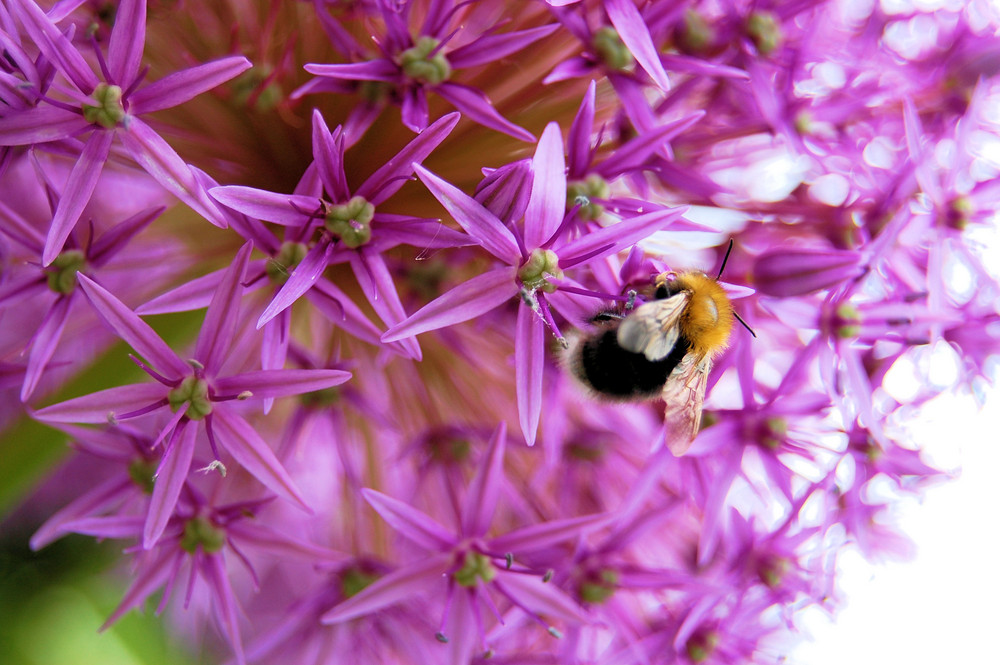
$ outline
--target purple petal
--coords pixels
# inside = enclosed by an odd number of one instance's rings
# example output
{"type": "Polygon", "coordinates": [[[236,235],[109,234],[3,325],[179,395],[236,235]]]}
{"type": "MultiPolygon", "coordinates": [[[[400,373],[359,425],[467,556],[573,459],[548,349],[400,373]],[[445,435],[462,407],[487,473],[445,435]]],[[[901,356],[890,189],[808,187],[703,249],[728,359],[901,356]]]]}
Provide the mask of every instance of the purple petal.
{"type": "Polygon", "coordinates": [[[936,176],[936,170],[931,163],[922,156],[924,151],[920,141],[921,137],[926,136],[915,105],[910,97],[905,97],[903,110],[904,132],[908,153],[915,167],[915,176],[921,188],[939,208],[946,205],[945,195],[940,186],[936,176]]]}
{"type": "Polygon", "coordinates": [[[314,109],[312,116],[312,147],[314,160],[319,176],[324,188],[334,202],[345,202],[351,197],[350,192],[346,179],[343,160],[344,152],[344,142],[339,125],[332,134],[318,109],[314,109]]]}
{"type": "Polygon", "coordinates": [[[476,605],[477,589],[458,587],[454,592],[448,614],[448,618],[445,628],[445,635],[448,640],[448,655],[446,660],[442,660],[442,665],[465,665],[477,661],[475,650],[480,644],[477,622],[477,613],[481,610],[476,605]]]}
{"type": "Polygon", "coordinates": [[[248,60],[241,56],[233,56],[206,63],[171,74],[138,90],[129,97],[129,112],[135,115],[140,115],[178,106],[198,95],[234,78],[252,66],[248,60]]]}
{"type": "Polygon", "coordinates": [[[116,609],[102,626],[100,630],[105,630],[130,610],[144,602],[146,598],[162,587],[170,577],[174,574],[182,559],[187,554],[172,548],[163,548],[162,553],[154,562],[145,564],[137,571],[135,579],[116,609]]]}
{"type": "Polygon", "coordinates": [[[504,267],[495,269],[464,282],[426,305],[404,321],[388,330],[381,338],[384,342],[394,341],[459,323],[479,316],[503,304],[518,293],[519,289],[515,281],[516,267],[504,267]]]}
{"type": "Polygon", "coordinates": [[[501,116],[482,92],[466,86],[450,82],[446,82],[434,87],[435,92],[456,107],[466,117],[481,125],[509,135],[520,140],[528,142],[534,142],[535,138],[531,133],[507,120],[501,116]]]}
{"type": "Polygon", "coordinates": [[[93,487],[54,514],[31,536],[30,546],[33,551],[37,551],[71,531],[64,527],[67,523],[98,512],[128,496],[135,490],[135,485],[130,478],[118,476],[108,479],[93,487]]]}
{"type": "Polygon", "coordinates": [[[311,222],[310,211],[320,211],[322,203],[317,197],[283,194],[242,186],[224,186],[211,189],[209,193],[216,200],[226,206],[251,217],[287,226],[300,226],[311,222]]]}
{"type": "Polygon", "coordinates": [[[321,241],[312,247],[300,263],[296,266],[287,280],[265,309],[257,321],[256,328],[259,329],[279,313],[289,307],[300,297],[309,290],[327,267],[334,245],[328,241],[321,241]]]}
{"type": "Polygon", "coordinates": [[[122,340],[127,343],[156,369],[172,380],[177,380],[191,373],[191,369],[157,334],[153,329],[122,303],[113,295],[83,274],[78,274],[78,281],[85,294],[101,316],[122,340]]]}
{"type": "Polygon", "coordinates": [[[430,125],[399,152],[390,159],[371,176],[357,189],[356,194],[365,198],[373,205],[377,206],[386,200],[402,187],[413,173],[413,164],[422,162],[450,133],[460,118],[459,113],[449,113],[430,125]]]}
{"type": "Polygon", "coordinates": [[[99,424],[108,422],[110,417],[117,413],[127,413],[141,408],[166,398],[168,388],[157,383],[145,383],[115,387],[55,404],[36,411],[34,415],[37,419],[47,422],[90,423],[99,424]]]}
{"type": "Polygon", "coordinates": [[[553,544],[576,537],[600,527],[614,519],[615,515],[597,514],[552,521],[533,525],[519,529],[489,540],[488,543],[491,550],[499,552],[512,552],[517,556],[518,552],[530,552],[545,548],[553,544]]]}
{"type": "Polygon", "coordinates": [[[451,564],[452,553],[445,553],[422,559],[401,568],[377,580],[357,594],[337,605],[321,617],[320,621],[325,624],[337,623],[364,616],[408,599],[435,583],[440,583],[443,575],[451,564]]]}
{"type": "Polygon", "coordinates": [[[360,491],[366,500],[392,528],[410,540],[429,551],[447,550],[455,546],[456,540],[450,531],[427,515],[408,504],[371,489],[365,488],[360,491]]]}
{"type": "Polygon", "coordinates": [[[378,59],[365,62],[344,64],[306,64],[303,68],[308,72],[318,76],[355,81],[365,80],[378,81],[395,81],[399,76],[399,68],[393,63],[384,59],[378,59]]]}
{"type": "Polygon", "coordinates": [[[380,251],[394,247],[400,244],[406,244],[421,248],[430,249],[473,246],[478,244],[471,236],[444,226],[438,219],[403,218],[398,223],[393,221],[386,221],[387,213],[376,213],[373,221],[378,224],[377,241],[380,251]]]}
{"type": "Polygon", "coordinates": [[[267,444],[245,420],[224,408],[216,408],[212,414],[214,430],[225,447],[238,463],[270,490],[283,497],[295,502],[307,512],[312,512],[291,478],[267,444]]]}
{"type": "Polygon", "coordinates": [[[226,569],[224,557],[216,555],[209,555],[204,558],[202,569],[205,580],[211,589],[212,605],[213,613],[233,651],[237,665],[246,665],[246,660],[239,628],[239,616],[237,600],[229,582],[229,573],[226,569]]]}
{"type": "MultiPolygon", "coordinates": [[[[379,253],[371,251],[371,247],[363,247],[360,251],[352,253],[349,257],[350,262],[357,279],[362,285],[372,307],[385,324],[390,328],[406,319],[405,310],[396,291],[392,276],[384,259],[379,253]]],[[[414,338],[410,337],[396,341],[404,354],[413,359],[420,360],[422,356],[419,345],[414,338]]]]}
{"type": "Polygon", "coordinates": [[[783,298],[808,294],[844,283],[862,272],[862,255],[856,251],[816,248],[787,248],[767,251],[757,258],[753,268],[753,283],[762,293],[783,298]]]}
{"type": "Polygon", "coordinates": [[[531,159],[524,159],[503,166],[487,173],[476,187],[474,198],[505,224],[513,224],[523,217],[531,192],[533,177],[531,159]]]}
{"type": "Polygon", "coordinates": [[[82,116],[62,108],[61,107],[34,107],[24,111],[10,113],[8,116],[0,118],[0,146],[22,146],[59,140],[72,136],[92,126],[82,116]]]}
{"type": "Polygon", "coordinates": [[[127,245],[129,241],[142,231],[167,209],[163,206],[145,209],[133,215],[102,234],[92,245],[88,253],[90,264],[100,267],[127,245]]]}
{"type": "Polygon", "coordinates": [[[26,402],[34,391],[57,347],[68,319],[68,315],[72,302],[72,297],[64,296],[58,298],[46,314],[32,340],[30,353],[25,373],[25,377],[20,396],[21,402],[26,402]]]}
{"type": "Polygon", "coordinates": [[[521,256],[515,239],[510,230],[494,215],[473,199],[458,189],[419,165],[414,165],[414,170],[421,180],[464,230],[476,239],[488,251],[498,258],[512,265],[519,265],[521,256]]]}
{"type": "Polygon", "coordinates": [[[645,21],[632,0],[605,0],[604,7],[612,24],[624,43],[635,57],[638,63],[662,90],[669,90],[670,86],[668,78],[660,60],[658,51],[654,45],[645,21]]]}
{"type": "Polygon", "coordinates": [[[551,582],[545,582],[539,577],[501,572],[496,583],[525,607],[547,617],[556,617],[571,623],[589,623],[590,618],[585,611],[578,604],[551,582]]]}
{"type": "Polygon", "coordinates": [[[533,183],[525,214],[524,237],[525,245],[529,251],[545,244],[560,226],[566,211],[567,186],[562,138],[559,125],[551,121],[546,127],[536,149],[532,162],[533,183]]]}
{"type": "MultiPolygon", "coordinates": [[[[29,249],[32,253],[40,254],[44,245],[45,238],[34,224],[26,219],[19,211],[7,206],[5,202],[0,199],[0,233],[7,235],[11,239],[29,249]]],[[[9,276],[5,281],[9,282],[9,276]]]]}
{"type": "Polygon", "coordinates": [[[422,87],[408,87],[405,91],[401,106],[401,119],[404,125],[411,130],[418,133],[422,132],[427,126],[429,115],[428,103],[426,93],[422,87]]]}
{"type": "Polygon", "coordinates": [[[505,422],[501,421],[490,440],[488,450],[474,477],[469,486],[462,509],[462,535],[468,537],[484,536],[493,518],[503,480],[503,462],[507,435],[505,422]]]}
{"type": "Polygon", "coordinates": [[[135,161],[165,188],[214,225],[224,229],[228,226],[228,219],[198,182],[190,168],[160,136],[137,117],[128,116],[127,130],[117,132],[126,148],[135,161]]]}
{"type": "Polygon", "coordinates": [[[297,541],[282,531],[248,520],[237,520],[226,526],[228,532],[237,541],[251,545],[256,550],[283,557],[294,557],[303,559],[312,563],[327,561],[338,561],[343,559],[345,555],[323,547],[309,543],[297,541]]]}
{"type": "Polygon", "coordinates": [[[123,539],[137,538],[141,533],[144,518],[132,516],[106,516],[104,517],[83,517],[79,519],[66,522],[64,526],[65,531],[102,538],[123,539]]]}
{"type": "Polygon", "coordinates": [[[146,0],[122,0],[118,5],[115,14],[108,52],[108,64],[112,80],[125,89],[131,86],[138,72],[144,48],[146,29],[146,0]]]}
{"type": "Polygon", "coordinates": [[[592,75],[595,69],[593,65],[590,61],[579,56],[575,56],[562,61],[555,66],[551,71],[541,82],[546,85],[560,81],[581,78],[592,75]]]}
{"type": "Polygon", "coordinates": [[[466,45],[450,51],[447,55],[448,61],[453,69],[461,69],[490,63],[521,50],[532,43],[555,32],[558,28],[558,24],[554,24],[520,31],[483,36],[466,45]]]}
{"type": "Polygon", "coordinates": [[[254,371],[217,379],[212,385],[218,395],[234,395],[249,390],[255,398],[280,397],[305,393],[324,389],[344,383],[352,377],[350,372],[332,369],[304,369],[300,370],[284,369],[271,369],[254,371]]]}
{"type": "Polygon", "coordinates": [[[637,217],[626,219],[588,234],[559,248],[560,267],[564,269],[614,253],[647,237],[651,234],[668,226],[687,211],[687,207],[683,206],[664,210],[657,210],[637,217]]]}
{"type": "Polygon", "coordinates": [[[152,495],[143,531],[142,545],[144,549],[151,549],[159,539],[172,515],[181,491],[187,479],[193,458],[198,429],[198,424],[188,421],[179,425],[174,434],[178,439],[161,462],[154,481],[152,495]]]}
{"type": "Polygon", "coordinates": [[[719,64],[698,57],[660,53],[659,58],[664,67],[674,71],[695,74],[701,76],[715,76],[745,80],[751,78],[746,70],[735,67],[719,64]]]}
{"type": "Polygon", "coordinates": [[[669,149],[669,140],[678,135],[693,125],[705,115],[705,111],[697,111],[674,121],[665,124],[648,131],[630,140],[615,150],[613,158],[606,160],[593,169],[608,181],[626,172],[642,167],[653,153],[661,149],[669,149]]]}
{"type": "Polygon", "coordinates": [[[211,301],[214,290],[226,269],[221,269],[195,279],[152,300],[136,308],[135,313],[145,315],[190,311],[207,307],[211,301]]]}
{"type": "Polygon", "coordinates": [[[354,337],[379,347],[381,331],[369,320],[358,306],[345,294],[326,279],[320,279],[315,283],[314,287],[307,292],[307,297],[312,304],[331,321],[354,337]]]}
{"type": "Polygon", "coordinates": [[[251,241],[247,241],[241,248],[216,288],[197,339],[195,357],[204,365],[206,376],[215,376],[230,350],[236,326],[247,263],[253,246],[251,241]]]}
{"type": "Polygon", "coordinates": [[[515,372],[519,420],[522,432],[529,446],[534,446],[542,405],[542,382],[544,365],[545,325],[537,314],[528,306],[522,305],[518,309],[515,344],[515,372]]]}
{"type": "Polygon", "coordinates": [[[569,171],[571,177],[580,178],[586,175],[591,159],[591,142],[594,131],[593,127],[595,114],[596,82],[591,81],[570,128],[568,153],[570,158],[569,171]]]}
{"type": "Polygon", "coordinates": [[[51,21],[37,4],[31,0],[21,1],[10,4],[11,11],[17,14],[25,30],[46,59],[53,63],[80,91],[89,95],[100,82],[82,56],[63,33],[51,21]]]}
{"type": "Polygon", "coordinates": [[[42,257],[43,265],[48,266],[60,253],[67,238],[72,231],[95,189],[102,170],[110,152],[111,143],[114,135],[111,131],[95,130],[88,139],[80,156],[69,175],[66,185],[52,219],[42,257]]]}

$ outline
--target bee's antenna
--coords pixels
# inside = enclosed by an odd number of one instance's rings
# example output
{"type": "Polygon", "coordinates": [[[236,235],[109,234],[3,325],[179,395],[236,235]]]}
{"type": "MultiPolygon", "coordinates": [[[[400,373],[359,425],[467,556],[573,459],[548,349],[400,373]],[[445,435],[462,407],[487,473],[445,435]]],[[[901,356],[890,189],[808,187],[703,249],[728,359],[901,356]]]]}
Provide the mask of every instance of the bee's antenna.
{"type": "Polygon", "coordinates": [[[721,266],[718,274],[717,279],[721,278],[722,275],[734,246],[734,241],[730,238],[730,242],[726,252],[721,266]]]}
{"type": "Polygon", "coordinates": [[[745,327],[752,336],[752,337],[756,338],[756,335],[753,329],[734,311],[733,314],[736,319],[745,327]]]}

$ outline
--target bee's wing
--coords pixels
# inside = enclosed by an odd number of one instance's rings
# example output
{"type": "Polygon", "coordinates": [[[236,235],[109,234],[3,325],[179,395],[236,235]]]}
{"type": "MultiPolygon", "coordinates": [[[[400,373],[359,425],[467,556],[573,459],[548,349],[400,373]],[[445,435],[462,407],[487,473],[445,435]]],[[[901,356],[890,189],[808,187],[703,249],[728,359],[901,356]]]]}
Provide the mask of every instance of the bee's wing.
{"type": "Polygon", "coordinates": [[[661,395],[666,404],[665,421],[668,426],[668,447],[674,455],[679,456],[687,451],[699,432],[708,376],[712,366],[712,360],[707,356],[699,359],[689,352],[667,379],[661,395]]]}
{"type": "Polygon", "coordinates": [[[622,321],[617,331],[617,342],[623,348],[634,353],[643,353],[648,361],[662,360],[671,352],[679,336],[679,320],[686,307],[689,297],[685,291],[665,299],[652,301],[640,306],[622,321]]]}

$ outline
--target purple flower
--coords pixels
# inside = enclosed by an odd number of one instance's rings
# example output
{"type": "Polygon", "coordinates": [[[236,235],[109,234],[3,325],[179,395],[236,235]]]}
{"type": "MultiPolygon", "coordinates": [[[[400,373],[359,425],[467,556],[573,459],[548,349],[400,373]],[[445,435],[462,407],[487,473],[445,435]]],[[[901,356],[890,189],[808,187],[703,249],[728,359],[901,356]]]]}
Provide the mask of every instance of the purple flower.
{"type": "Polygon", "coordinates": [[[451,530],[405,503],[373,490],[364,490],[364,496],[374,509],[401,535],[427,553],[424,557],[408,563],[379,579],[356,595],[337,605],[322,617],[324,623],[338,623],[404,602],[416,592],[444,584],[444,613],[437,639],[449,644],[449,663],[465,663],[477,651],[491,653],[481,608],[485,606],[502,622],[501,614],[492,597],[497,595],[532,618],[556,637],[560,632],[547,624],[540,614],[575,623],[588,620],[585,613],[571,600],[536,572],[523,569],[515,563],[523,556],[566,540],[598,527],[607,519],[601,514],[530,525],[500,536],[486,536],[502,491],[506,428],[502,423],[493,434],[489,449],[468,488],[455,529],[451,530]]]}
{"type": "MultiPolygon", "coordinates": [[[[547,326],[561,341],[562,337],[549,306],[565,307],[573,320],[578,309],[566,302],[565,294],[581,292],[571,280],[564,281],[564,271],[593,262],[619,251],[675,221],[685,211],[680,208],[658,210],[619,222],[576,238],[571,237],[565,224],[567,191],[562,138],[557,123],[549,123],[539,142],[531,164],[533,181],[524,211],[523,226],[508,225],[477,201],[422,167],[415,167],[418,176],[467,233],[474,238],[503,265],[473,278],[424,306],[404,321],[390,328],[382,337],[383,341],[394,341],[478,317],[519,295],[521,299],[515,333],[515,359],[519,413],[522,431],[529,444],[533,445],[542,406],[541,398],[545,331],[547,326]]],[[[515,178],[506,185],[518,192],[526,190],[515,178]]]]}
{"type": "Polygon", "coordinates": [[[292,395],[340,384],[350,378],[350,373],[339,370],[263,370],[228,375],[223,372],[236,328],[242,282],[252,245],[246,243],[216,290],[197,341],[193,358],[184,361],[150,327],[111,294],[85,276],[78,277],[81,288],[104,321],[146,361],[135,360],[157,383],[116,387],[43,408],[34,415],[43,421],[92,423],[115,422],[170,410],[172,414],[153,442],[153,446],[165,441],[165,449],[156,473],[152,497],[143,532],[143,548],[152,548],[168,523],[191,467],[200,422],[204,422],[214,459],[219,461],[218,443],[267,488],[309,510],[294,483],[265,442],[234,406],[248,399],[292,395]]]}
{"type": "Polygon", "coordinates": [[[72,87],[66,90],[67,100],[46,98],[48,103],[0,118],[0,146],[32,145],[61,140],[87,131],[91,133],[68,180],[45,242],[42,264],[47,266],[55,260],[95,189],[101,171],[110,154],[113,139],[117,136],[130,156],[165,188],[214,224],[225,227],[228,220],[199,186],[191,170],[159,134],[139,119],[140,115],[173,107],[234,77],[249,67],[250,63],[243,57],[231,57],[179,72],[139,89],[144,73],[139,69],[144,47],[146,25],[146,0],[123,0],[117,11],[106,58],[99,48],[94,50],[102,73],[98,76],[70,40],[32,0],[12,0],[11,9],[40,51],[72,87]]]}
{"type": "MultiPolygon", "coordinates": [[[[245,502],[213,506],[200,494],[189,489],[155,546],[140,551],[132,576],[133,581],[121,602],[101,628],[106,629],[133,608],[141,606],[154,592],[164,589],[157,612],[164,609],[184,568],[188,571],[184,602],[185,608],[190,604],[195,585],[199,580],[207,587],[215,620],[240,665],[246,664],[240,628],[239,604],[227,571],[227,561],[237,560],[247,569],[257,587],[260,581],[245,553],[246,549],[312,562],[339,560],[342,554],[296,539],[254,522],[255,515],[267,501],[245,502]]],[[[142,517],[120,517],[83,518],[63,525],[64,530],[105,538],[144,538],[142,517]]]]}
{"type": "MultiPolygon", "coordinates": [[[[378,3],[373,17],[384,23],[384,33],[377,41],[381,53],[364,61],[342,64],[305,64],[305,71],[332,82],[317,81],[309,84],[297,93],[328,91],[349,92],[341,87],[344,82],[366,84],[378,91],[379,84],[390,91],[382,93],[401,107],[403,124],[415,132],[422,132],[428,125],[428,92],[434,92],[475,122],[525,141],[535,141],[530,133],[502,117],[483,92],[473,87],[450,80],[454,72],[467,68],[480,67],[517,52],[552,33],[557,26],[543,26],[526,30],[498,34],[494,25],[475,26],[479,34],[473,35],[466,33],[481,17],[472,16],[468,24],[463,21],[466,13],[461,5],[450,0],[435,0],[418,12],[414,3],[407,0],[399,3],[378,3]],[[423,19],[417,34],[413,35],[408,23],[412,18],[423,19]],[[461,45],[455,48],[448,44],[453,40],[461,45]]],[[[352,123],[359,127],[347,135],[348,144],[353,144],[371,121],[371,106],[361,105],[366,111],[367,121],[352,123]]],[[[325,18],[325,25],[335,26],[335,19],[325,18]]]]}
{"type": "MultiPolygon", "coordinates": [[[[3,221],[0,231],[19,244],[28,247],[36,262],[26,262],[22,271],[0,288],[0,308],[7,308],[18,302],[42,299],[50,302],[40,325],[34,332],[20,397],[26,402],[35,390],[59,344],[74,305],[79,299],[79,292],[76,287],[78,273],[93,277],[115,258],[128,243],[164,211],[164,207],[147,208],[114,225],[95,238],[91,226],[91,236],[82,247],[72,236],[69,245],[54,258],[47,267],[42,268],[45,239],[21,213],[0,201],[0,217],[3,221]]],[[[51,200],[60,201],[60,197],[50,190],[51,200]]]]}
{"type": "MultiPolygon", "coordinates": [[[[349,261],[373,308],[391,326],[406,317],[381,252],[402,243],[439,247],[465,244],[462,236],[442,227],[434,220],[379,212],[375,209],[399,190],[418,164],[446,138],[459,119],[458,114],[450,114],[435,122],[354,190],[349,188],[344,167],[344,140],[340,126],[330,133],[319,111],[312,115],[314,165],[306,172],[295,194],[287,195],[241,186],[217,187],[210,192],[220,202],[247,215],[289,227],[290,241],[297,243],[298,263],[256,323],[259,329],[309,290],[331,262],[349,261]],[[320,239],[309,247],[308,242],[318,230],[320,239]]],[[[412,343],[403,345],[410,356],[419,357],[419,347],[412,343]]]]}

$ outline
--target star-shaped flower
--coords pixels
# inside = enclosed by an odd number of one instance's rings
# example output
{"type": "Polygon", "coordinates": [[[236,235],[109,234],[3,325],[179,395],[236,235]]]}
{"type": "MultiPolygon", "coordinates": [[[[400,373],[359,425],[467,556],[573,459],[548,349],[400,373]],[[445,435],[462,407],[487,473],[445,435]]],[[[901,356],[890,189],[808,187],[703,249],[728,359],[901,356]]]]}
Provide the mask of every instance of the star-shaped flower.
{"type": "Polygon", "coordinates": [[[174,412],[152,444],[167,443],[159,466],[143,534],[143,547],[153,547],[169,520],[191,466],[201,421],[204,425],[215,460],[219,461],[218,443],[267,488],[309,510],[294,482],[263,439],[234,406],[236,401],[300,394],[337,385],[349,379],[351,373],[340,370],[262,370],[227,376],[222,373],[234,337],[244,276],[252,245],[245,244],[216,289],[196,343],[193,359],[183,360],[148,325],[109,292],[82,274],[78,276],[81,288],[104,321],[149,364],[135,360],[156,382],[115,387],[44,408],[35,413],[39,420],[57,422],[98,423],[123,420],[155,413],[174,412]]]}

